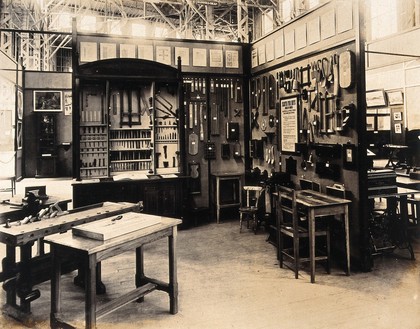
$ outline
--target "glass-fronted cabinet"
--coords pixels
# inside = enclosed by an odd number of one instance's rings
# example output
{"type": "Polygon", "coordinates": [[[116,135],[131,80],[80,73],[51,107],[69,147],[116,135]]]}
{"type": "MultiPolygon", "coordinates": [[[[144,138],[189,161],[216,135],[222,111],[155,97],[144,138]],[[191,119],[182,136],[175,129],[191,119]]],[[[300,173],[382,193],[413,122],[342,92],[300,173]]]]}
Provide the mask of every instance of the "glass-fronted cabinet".
{"type": "Polygon", "coordinates": [[[56,142],[56,118],[55,114],[49,113],[39,113],[37,116],[37,158],[36,177],[52,177],[56,175],[56,159],[57,155],[56,142]]]}

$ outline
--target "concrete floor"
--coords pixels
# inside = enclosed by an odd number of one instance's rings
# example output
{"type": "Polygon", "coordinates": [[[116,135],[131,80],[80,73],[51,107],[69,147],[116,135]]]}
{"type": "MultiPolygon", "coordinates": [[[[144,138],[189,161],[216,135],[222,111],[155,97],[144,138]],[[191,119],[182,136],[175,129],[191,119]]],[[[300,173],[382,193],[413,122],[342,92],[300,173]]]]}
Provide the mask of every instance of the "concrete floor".
{"type": "MultiPolygon", "coordinates": [[[[420,262],[408,260],[406,250],[399,250],[390,255],[376,257],[373,270],[369,273],[353,272],[347,278],[341,268],[334,266],[330,275],[326,274],[322,266],[317,267],[316,283],[311,285],[308,271],[300,270],[300,277],[296,280],[292,271],[279,268],[275,248],[266,242],[267,234],[260,230],[257,235],[245,230],[240,234],[237,220],[226,220],[219,224],[211,223],[178,232],[178,246],[179,313],[175,315],[169,314],[169,301],[166,293],[155,291],[145,297],[144,304],[131,303],[98,320],[97,327],[119,329],[132,328],[221,329],[236,328],[240,329],[297,328],[393,328],[420,329],[420,262]]],[[[100,304],[134,288],[134,253],[126,253],[104,261],[102,277],[107,289],[107,294],[98,297],[100,304]]],[[[63,277],[62,309],[66,311],[64,319],[83,328],[83,290],[71,284],[74,272],[63,277]]],[[[147,246],[145,254],[146,275],[167,280],[166,240],[159,240],[147,246]]],[[[32,328],[49,328],[50,291],[49,282],[37,286],[41,291],[41,297],[32,303],[32,328]]],[[[47,181],[47,193],[58,195],[69,189],[69,181],[47,181]]],[[[0,319],[0,328],[22,328],[21,324],[4,315],[0,319]]],[[[420,236],[416,231],[414,245],[416,258],[420,259],[420,236]]],[[[29,179],[18,183],[18,191],[25,184],[34,184],[29,179]]],[[[4,290],[0,294],[4,304],[4,290]]]]}

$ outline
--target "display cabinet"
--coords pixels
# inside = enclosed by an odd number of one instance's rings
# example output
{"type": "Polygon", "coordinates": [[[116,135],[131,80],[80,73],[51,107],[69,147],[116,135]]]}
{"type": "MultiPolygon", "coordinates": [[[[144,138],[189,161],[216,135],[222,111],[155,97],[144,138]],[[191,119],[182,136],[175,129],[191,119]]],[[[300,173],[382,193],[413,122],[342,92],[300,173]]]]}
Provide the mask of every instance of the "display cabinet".
{"type": "Polygon", "coordinates": [[[180,99],[181,95],[180,70],[160,63],[137,59],[107,59],[76,66],[73,76],[74,82],[73,102],[74,106],[73,117],[74,127],[73,131],[75,143],[74,152],[75,164],[75,175],[78,180],[89,179],[104,179],[123,174],[134,174],[143,173],[144,175],[183,174],[183,168],[181,163],[183,147],[180,143],[180,127],[183,127],[183,118],[180,99]]]}
{"type": "Polygon", "coordinates": [[[55,114],[49,113],[40,113],[37,117],[37,123],[38,127],[37,136],[37,158],[36,177],[52,177],[56,175],[56,119],[55,114]]]}

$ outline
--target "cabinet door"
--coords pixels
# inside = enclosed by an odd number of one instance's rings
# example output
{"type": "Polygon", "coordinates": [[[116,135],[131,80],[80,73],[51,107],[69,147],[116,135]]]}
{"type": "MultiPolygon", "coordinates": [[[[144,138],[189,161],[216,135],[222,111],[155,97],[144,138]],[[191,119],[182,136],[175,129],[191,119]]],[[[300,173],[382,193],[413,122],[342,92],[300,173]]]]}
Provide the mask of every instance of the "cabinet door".
{"type": "Polygon", "coordinates": [[[146,213],[159,215],[159,186],[157,185],[151,184],[144,187],[144,209],[143,211],[146,213]]]}
{"type": "Polygon", "coordinates": [[[178,198],[177,197],[176,186],[175,186],[171,184],[165,184],[164,188],[161,189],[159,199],[159,213],[160,215],[169,216],[175,216],[177,213],[177,206],[181,207],[181,204],[177,202],[178,198]]]}

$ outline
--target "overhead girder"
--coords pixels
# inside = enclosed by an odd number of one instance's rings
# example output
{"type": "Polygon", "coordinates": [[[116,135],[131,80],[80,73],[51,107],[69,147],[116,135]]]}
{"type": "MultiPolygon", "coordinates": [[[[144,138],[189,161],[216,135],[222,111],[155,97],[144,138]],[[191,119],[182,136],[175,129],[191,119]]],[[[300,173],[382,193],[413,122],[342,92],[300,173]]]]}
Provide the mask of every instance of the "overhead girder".
{"type": "MultiPolygon", "coordinates": [[[[68,13],[79,16],[84,14],[95,13],[105,19],[142,19],[167,25],[168,30],[172,30],[182,37],[186,37],[186,31],[192,31],[193,35],[206,39],[214,39],[223,36],[229,36],[233,39],[237,40],[239,36],[238,30],[238,0],[219,0],[215,1],[197,0],[181,0],[177,1],[167,0],[55,0],[41,2],[36,0],[4,0],[2,4],[2,19],[0,28],[24,29],[38,31],[57,31],[56,25],[60,13],[68,13]],[[13,15],[10,23],[6,26],[3,17],[13,15]],[[227,14],[231,15],[228,20],[224,18],[227,14]],[[203,25],[205,33],[203,36],[203,25]]],[[[263,8],[272,7],[274,3],[266,0],[241,0],[243,6],[263,8]]],[[[243,29],[242,19],[246,19],[244,8],[242,8],[241,25],[243,29]]]]}

